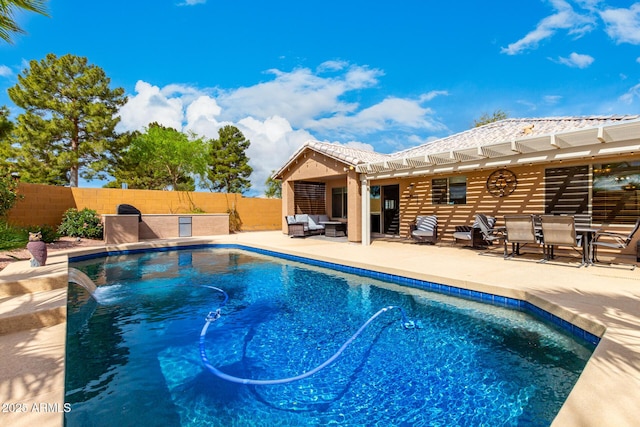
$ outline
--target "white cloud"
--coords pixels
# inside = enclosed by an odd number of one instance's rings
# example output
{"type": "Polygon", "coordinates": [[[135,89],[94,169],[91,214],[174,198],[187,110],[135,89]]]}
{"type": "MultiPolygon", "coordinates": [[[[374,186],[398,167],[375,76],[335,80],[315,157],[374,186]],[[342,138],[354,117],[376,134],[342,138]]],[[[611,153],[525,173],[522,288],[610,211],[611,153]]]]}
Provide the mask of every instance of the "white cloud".
{"type": "Polygon", "coordinates": [[[331,71],[336,71],[341,70],[345,68],[349,65],[346,61],[333,60],[331,61],[326,61],[316,68],[318,72],[331,71]]]}
{"type": "Polygon", "coordinates": [[[571,67],[580,68],[585,68],[589,66],[594,62],[594,58],[588,55],[580,54],[574,52],[569,55],[568,59],[564,57],[559,57],[555,62],[571,67]]]}
{"type": "Polygon", "coordinates": [[[228,123],[218,121],[218,117],[221,113],[221,109],[217,104],[216,100],[208,96],[200,96],[186,107],[186,124],[185,129],[193,132],[199,135],[211,138],[217,137],[219,129],[228,123]]]}
{"type": "Polygon", "coordinates": [[[4,65],[0,65],[0,77],[10,77],[13,75],[13,71],[8,66],[4,65]]]}
{"type": "Polygon", "coordinates": [[[430,101],[438,96],[447,96],[450,94],[446,91],[432,91],[425,94],[421,94],[419,98],[420,103],[430,101]]]}
{"type": "Polygon", "coordinates": [[[276,79],[252,86],[237,89],[220,94],[218,101],[225,111],[227,116],[234,120],[244,117],[248,111],[252,116],[262,119],[276,115],[284,116],[295,127],[305,127],[310,118],[329,114],[351,112],[358,108],[358,104],[346,102],[340,98],[348,92],[359,90],[374,86],[378,83],[377,79],[382,73],[378,70],[357,66],[351,66],[341,75],[333,77],[323,77],[306,68],[297,69],[287,73],[276,70],[268,70],[276,79]]]}
{"type": "Polygon", "coordinates": [[[249,163],[253,169],[251,177],[253,191],[258,194],[264,194],[264,182],[274,171],[279,169],[285,162],[304,142],[315,138],[305,130],[294,130],[286,119],[278,116],[274,116],[262,121],[251,117],[244,118],[237,122],[237,127],[241,130],[245,137],[251,141],[247,154],[250,159],[249,163]]]}
{"type": "Polygon", "coordinates": [[[433,119],[433,110],[422,105],[440,95],[447,95],[446,91],[434,91],[421,95],[416,99],[389,97],[377,103],[365,106],[346,100],[353,94],[377,85],[382,71],[338,61],[326,61],[314,71],[304,68],[289,71],[269,70],[270,80],[248,87],[223,90],[202,89],[187,85],[173,84],[161,88],[143,81],[137,82],[134,92],[120,112],[120,130],[141,130],[153,121],[184,131],[190,131],[207,138],[217,138],[219,129],[226,124],[236,125],[251,142],[248,154],[254,172],[251,177],[253,191],[262,195],[266,178],[277,169],[306,141],[311,139],[348,141],[346,145],[373,150],[372,146],[360,139],[374,138],[377,144],[381,141],[403,147],[412,138],[421,138],[418,134],[445,127],[433,119]]]}
{"type": "Polygon", "coordinates": [[[553,36],[559,30],[565,30],[571,35],[577,38],[592,30],[595,25],[595,19],[589,14],[580,14],[574,11],[570,4],[564,0],[552,0],[551,3],[556,13],[546,17],[539,22],[535,29],[528,33],[521,39],[501,49],[501,52],[509,55],[513,55],[521,53],[527,50],[536,48],[540,42],[553,36]]]}
{"type": "Polygon", "coordinates": [[[600,12],[600,15],[605,24],[607,34],[618,43],[640,44],[640,3],[634,3],[629,9],[621,8],[611,8],[600,12]]]}
{"type": "Polygon", "coordinates": [[[619,97],[620,101],[626,104],[632,104],[636,98],[640,97],[640,83],[639,83],[630,88],[626,93],[619,97]]]}
{"type": "Polygon", "coordinates": [[[558,103],[562,100],[563,97],[558,95],[546,95],[548,96],[544,96],[543,99],[545,103],[550,105],[554,105],[558,103]]]}
{"type": "Polygon", "coordinates": [[[379,103],[352,114],[339,114],[332,117],[322,118],[308,124],[309,128],[322,131],[365,135],[395,128],[409,128],[427,130],[442,129],[442,125],[429,118],[433,112],[429,109],[421,106],[419,101],[390,97],[379,103]]]}
{"type": "Polygon", "coordinates": [[[178,98],[170,98],[157,87],[143,81],[137,81],[135,88],[136,95],[130,96],[128,102],[120,109],[119,113],[121,120],[119,126],[122,130],[129,131],[142,129],[152,122],[157,122],[162,125],[174,128],[178,130],[182,130],[183,115],[183,102],[178,98]]]}
{"type": "Polygon", "coordinates": [[[178,6],[190,6],[200,4],[205,4],[207,0],[185,0],[184,2],[180,3],[178,3],[178,6]]]}

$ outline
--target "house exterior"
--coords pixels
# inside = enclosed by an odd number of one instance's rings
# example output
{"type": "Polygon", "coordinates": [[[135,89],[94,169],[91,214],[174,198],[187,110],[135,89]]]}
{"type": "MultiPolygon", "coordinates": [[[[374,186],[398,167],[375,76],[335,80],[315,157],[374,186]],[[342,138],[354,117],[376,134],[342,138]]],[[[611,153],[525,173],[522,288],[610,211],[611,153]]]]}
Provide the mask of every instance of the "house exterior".
{"type": "MultiPolygon", "coordinates": [[[[366,245],[377,236],[409,237],[411,224],[418,215],[437,214],[439,240],[450,241],[457,225],[472,225],[476,212],[496,216],[499,222],[503,215],[520,213],[553,214],[590,214],[594,225],[626,232],[640,215],[640,115],[621,116],[569,117],[506,119],[475,128],[396,153],[384,154],[351,148],[336,144],[309,141],[299,148],[274,176],[282,180],[283,214],[310,213],[325,213],[335,219],[347,222],[348,240],[366,245]]],[[[283,217],[283,232],[287,233],[287,224],[283,217]]]]}

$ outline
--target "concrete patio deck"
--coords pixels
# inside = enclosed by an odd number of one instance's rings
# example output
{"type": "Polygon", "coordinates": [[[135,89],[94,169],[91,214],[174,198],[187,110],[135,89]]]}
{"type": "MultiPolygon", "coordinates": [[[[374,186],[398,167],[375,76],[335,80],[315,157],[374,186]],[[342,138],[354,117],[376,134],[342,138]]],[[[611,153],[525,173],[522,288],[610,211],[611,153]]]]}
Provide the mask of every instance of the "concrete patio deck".
{"type": "MultiPolygon", "coordinates": [[[[476,251],[446,244],[434,246],[409,244],[403,241],[376,240],[368,247],[327,238],[292,239],[279,232],[254,232],[223,236],[148,242],[122,246],[110,246],[109,249],[137,248],[207,243],[233,243],[358,267],[526,300],[602,338],[579,380],[554,422],[553,426],[636,426],[640,415],[640,268],[635,271],[600,267],[578,268],[562,260],[553,264],[541,264],[519,260],[503,260],[499,249],[492,255],[486,251],[476,251]]],[[[0,425],[14,426],[29,425],[62,425],[62,413],[50,411],[34,412],[33,404],[57,404],[62,412],[64,400],[64,367],[65,327],[64,318],[50,327],[45,319],[33,324],[39,327],[0,336],[0,403],[25,404],[26,412],[0,412],[0,425]]],[[[9,280],[25,283],[47,283],[42,278],[64,276],[66,268],[65,254],[52,258],[52,265],[46,269],[30,269],[27,262],[14,263],[0,273],[0,284],[9,280]]],[[[52,304],[66,293],[66,288],[49,290],[45,287],[38,292],[49,292],[40,304],[52,304]]],[[[5,311],[14,312],[19,308],[8,308],[9,299],[0,295],[0,317],[5,311]]],[[[85,248],[70,252],[74,255],[104,251],[104,248],[85,248]]]]}

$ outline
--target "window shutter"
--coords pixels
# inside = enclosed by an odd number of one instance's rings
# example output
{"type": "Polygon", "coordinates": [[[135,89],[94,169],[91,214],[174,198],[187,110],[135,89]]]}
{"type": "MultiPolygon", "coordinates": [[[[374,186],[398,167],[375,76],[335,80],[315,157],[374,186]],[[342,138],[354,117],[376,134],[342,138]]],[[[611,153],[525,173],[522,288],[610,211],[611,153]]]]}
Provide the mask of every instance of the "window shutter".
{"type": "Polygon", "coordinates": [[[294,194],[295,214],[314,214],[318,215],[322,214],[326,214],[326,204],[325,199],[326,195],[324,183],[301,181],[294,181],[294,194]]]}

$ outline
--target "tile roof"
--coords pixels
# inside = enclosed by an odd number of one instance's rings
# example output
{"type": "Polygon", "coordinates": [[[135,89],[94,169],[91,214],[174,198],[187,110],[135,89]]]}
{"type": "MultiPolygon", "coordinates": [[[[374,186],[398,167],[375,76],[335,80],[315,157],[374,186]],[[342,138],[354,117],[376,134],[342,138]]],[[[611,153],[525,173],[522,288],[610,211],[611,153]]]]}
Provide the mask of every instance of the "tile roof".
{"type": "Polygon", "coordinates": [[[306,142],[295,152],[291,156],[280,169],[273,176],[280,176],[287,167],[307,148],[352,166],[356,166],[359,164],[370,162],[383,161],[388,158],[388,155],[377,153],[373,151],[355,148],[335,143],[330,143],[310,140],[306,142]]]}
{"type": "Polygon", "coordinates": [[[356,165],[363,162],[369,162],[382,161],[389,157],[388,155],[382,154],[369,150],[359,149],[335,143],[328,143],[316,141],[308,141],[304,146],[308,147],[328,156],[342,161],[355,166],[356,165]]]}
{"type": "Polygon", "coordinates": [[[514,118],[502,120],[471,129],[429,142],[413,148],[390,154],[383,154],[372,151],[355,148],[335,143],[330,143],[315,141],[308,141],[297,150],[274,176],[279,176],[289,164],[306,149],[310,149],[350,165],[356,166],[360,164],[379,162],[408,158],[492,145],[509,142],[519,139],[540,137],[587,129],[590,129],[640,120],[640,115],[618,115],[616,116],[578,116],[535,118],[514,118]]]}
{"type": "Polygon", "coordinates": [[[628,115],[624,116],[602,116],[534,118],[507,119],[491,123],[446,137],[406,150],[389,155],[389,159],[393,159],[430,154],[507,142],[520,138],[542,136],[582,129],[592,128],[640,119],[640,115],[628,115]]]}

